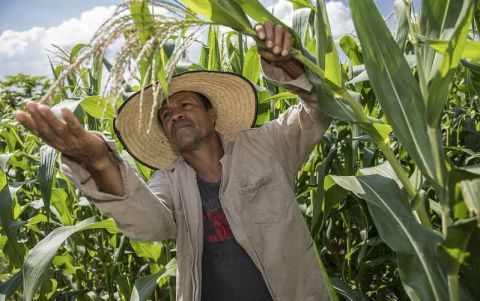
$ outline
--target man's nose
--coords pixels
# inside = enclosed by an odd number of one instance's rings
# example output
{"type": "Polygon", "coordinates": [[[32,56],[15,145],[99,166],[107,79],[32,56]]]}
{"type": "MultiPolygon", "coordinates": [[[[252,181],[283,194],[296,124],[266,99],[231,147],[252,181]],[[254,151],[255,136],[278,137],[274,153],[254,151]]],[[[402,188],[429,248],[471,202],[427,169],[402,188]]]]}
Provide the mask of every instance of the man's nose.
{"type": "Polygon", "coordinates": [[[178,111],[174,111],[173,113],[172,111],[172,116],[171,118],[174,123],[178,121],[179,120],[185,119],[184,118],[185,116],[183,112],[178,111]]]}

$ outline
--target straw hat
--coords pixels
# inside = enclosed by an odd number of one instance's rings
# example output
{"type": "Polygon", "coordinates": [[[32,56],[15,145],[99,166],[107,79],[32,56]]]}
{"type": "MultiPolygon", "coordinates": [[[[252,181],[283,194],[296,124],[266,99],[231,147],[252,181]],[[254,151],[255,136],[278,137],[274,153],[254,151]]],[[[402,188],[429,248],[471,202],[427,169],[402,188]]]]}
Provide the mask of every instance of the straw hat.
{"type": "MultiPolygon", "coordinates": [[[[217,111],[217,119],[215,129],[231,141],[243,130],[254,126],[257,113],[257,95],[254,85],[247,79],[233,72],[203,71],[191,71],[175,75],[171,79],[169,90],[170,95],[180,91],[189,91],[201,93],[208,98],[213,106],[217,111]]],[[[172,147],[164,133],[156,114],[149,132],[147,132],[153,100],[152,85],[144,88],[142,109],[140,114],[140,91],[129,97],[121,106],[114,121],[114,130],[120,141],[129,154],[144,165],[154,169],[164,169],[170,166],[178,156],[172,147]]]]}

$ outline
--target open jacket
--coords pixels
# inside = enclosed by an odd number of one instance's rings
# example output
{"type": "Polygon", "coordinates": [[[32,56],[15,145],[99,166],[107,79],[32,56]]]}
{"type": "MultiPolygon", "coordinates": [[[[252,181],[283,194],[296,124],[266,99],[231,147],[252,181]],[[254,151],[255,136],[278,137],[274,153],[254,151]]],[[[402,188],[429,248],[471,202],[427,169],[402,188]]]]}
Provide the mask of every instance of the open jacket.
{"type": "MultiPolygon", "coordinates": [[[[268,78],[300,96],[303,102],[290,108],[276,119],[260,127],[242,131],[233,142],[221,137],[224,154],[221,160],[222,170],[219,198],[226,217],[236,241],[245,249],[261,273],[272,296],[275,301],[308,301],[329,300],[327,288],[314,254],[313,242],[295,198],[294,187],[295,175],[324,133],[330,120],[318,110],[318,105],[311,84],[305,75],[293,80],[282,70],[262,61],[262,67],[268,78]]],[[[147,185],[118,153],[114,141],[106,140],[110,149],[119,160],[125,194],[121,197],[100,192],[85,167],[61,155],[61,169],[73,182],[79,190],[89,197],[103,214],[115,219],[120,230],[132,239],[143,241],[158,241],[166,239],[177,239],[177,269],[176,288],[177,300],[190,301],[200,301],[201,294],[203,234],[202,209],[195,170],[180,157],[167,170],[156,170],[147,185]]]]}

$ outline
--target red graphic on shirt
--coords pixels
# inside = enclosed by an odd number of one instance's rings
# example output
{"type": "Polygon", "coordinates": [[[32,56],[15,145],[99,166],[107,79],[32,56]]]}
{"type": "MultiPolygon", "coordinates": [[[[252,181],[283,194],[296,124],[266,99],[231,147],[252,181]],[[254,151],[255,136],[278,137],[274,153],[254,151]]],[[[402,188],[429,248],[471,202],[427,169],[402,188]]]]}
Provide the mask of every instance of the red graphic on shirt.
{"type": "Polygon", "coordinates": [[[203,214],[203,221],[209,226],[204,227],[205,231],[205,236],[204,234],[205,241],[210,242],[214,242],[227,240],[233,238],[233,234],[230,228],[227,220],[223,210],[221,211],[217,211],[207,212],[203,214]]]}

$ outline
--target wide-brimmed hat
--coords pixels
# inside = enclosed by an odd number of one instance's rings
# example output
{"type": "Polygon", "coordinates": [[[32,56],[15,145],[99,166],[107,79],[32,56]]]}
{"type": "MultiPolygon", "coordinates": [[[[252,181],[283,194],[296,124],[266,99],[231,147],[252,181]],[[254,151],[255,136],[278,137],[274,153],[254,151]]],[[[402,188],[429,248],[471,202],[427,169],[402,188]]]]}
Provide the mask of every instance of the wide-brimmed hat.
{"type": "MultiPolygon", "coordinates": [[[[187,71],[173,76],[169,85],[169,95],[182,91],[188,91],[200,93],[207,97],[217,112],[215,130],[224,135],[226,139],[232,141],[243,130],[254,126],[257,113],[257,94],[254,86],[249,80],[238,74],[228,72],[208,71],[187,71]]],[[[141,91],[137,92],[129,97],[120,107],[114,122],[114,130],[120,141],[131,156],[143,164],[154,169],[164,169],[170,166],[178,156],[167,138],[157,117],[157,112],[153,112],[155,117],[149,131],[147,131],[154,101],[152,86],[148,86],[143,89],[142,104],[142,109],[140,110],[141,91]]]]}

